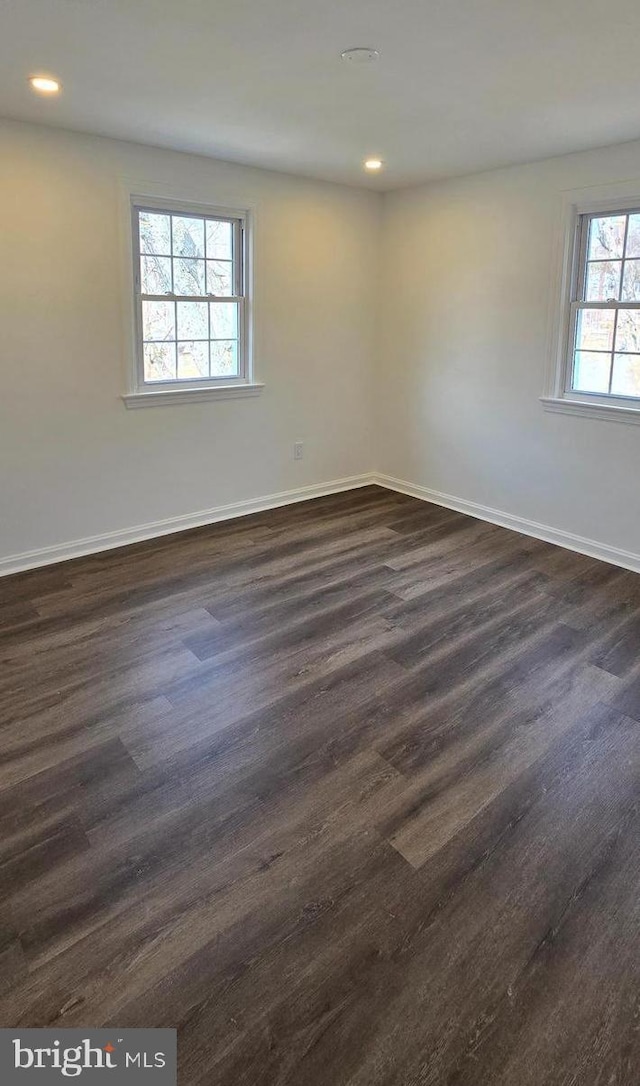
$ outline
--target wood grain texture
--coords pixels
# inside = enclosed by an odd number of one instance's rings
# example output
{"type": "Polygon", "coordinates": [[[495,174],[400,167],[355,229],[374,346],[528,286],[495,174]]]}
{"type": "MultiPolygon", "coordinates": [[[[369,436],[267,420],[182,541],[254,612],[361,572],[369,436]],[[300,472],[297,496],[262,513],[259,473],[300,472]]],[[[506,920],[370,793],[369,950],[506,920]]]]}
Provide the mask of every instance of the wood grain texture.
{"type": "Polygon", "coordinates": [[[636,1086],[640,1075],[640,577],[435,506],[373,486],[0,580],[0,1024],[4,1026],[178,1026],[181,1086],[513,1086],[636,1086]]]}

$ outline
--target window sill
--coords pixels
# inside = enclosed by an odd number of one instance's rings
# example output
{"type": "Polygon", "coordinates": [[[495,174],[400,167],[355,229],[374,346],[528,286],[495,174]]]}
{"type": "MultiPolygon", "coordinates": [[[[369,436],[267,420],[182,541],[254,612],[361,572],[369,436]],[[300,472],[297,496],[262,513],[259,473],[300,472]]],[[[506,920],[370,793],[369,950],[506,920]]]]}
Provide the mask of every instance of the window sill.
{"type": "Polygon", "coordinates": [[[205,387],[157,390],[125,394],[121,397],[128,409],[134,409],[158,406],[210,401],[210,400],[252,397],[259,396],[265,385],[261,383],[243,383],[205,387]]]}
{"type": "Polygon", "coordinates": [[[640,424],[640,406],[636,408],[596,402],[591,403],[581,400],[557,397],[541,397],[541,401],[546,411],[582,416],[631,424],[640,424]]]}

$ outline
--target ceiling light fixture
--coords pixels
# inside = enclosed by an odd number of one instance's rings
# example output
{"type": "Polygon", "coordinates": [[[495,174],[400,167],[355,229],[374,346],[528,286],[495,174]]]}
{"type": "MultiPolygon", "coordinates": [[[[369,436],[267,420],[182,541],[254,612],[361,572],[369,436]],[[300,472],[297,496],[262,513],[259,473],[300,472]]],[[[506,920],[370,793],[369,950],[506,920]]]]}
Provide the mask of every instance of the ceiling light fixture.
{"type": "Polygon", "coordinates": [[[346,61],[351,63],[360,64],[370,63],[376,60],[380,57],[380,52],[374,48],[368,47],[356,47],[345,50],[341,54],[341,58],[346,61]]]}
{"type": "Polygon", "coordinates": [[[381,169],[383,165],[383,161],[379,158],[375,157],[372,157],[365,160],[364,165],[365,169],[373,172],[381,169]]]}
{"type": "Polygon", "coordinates": [[[59,93],[61,86],[60,82],[52,77],[44,76],[33,76],[29,78],[29,82],[33,90],[42,95],[53,95],[59,93]]]}

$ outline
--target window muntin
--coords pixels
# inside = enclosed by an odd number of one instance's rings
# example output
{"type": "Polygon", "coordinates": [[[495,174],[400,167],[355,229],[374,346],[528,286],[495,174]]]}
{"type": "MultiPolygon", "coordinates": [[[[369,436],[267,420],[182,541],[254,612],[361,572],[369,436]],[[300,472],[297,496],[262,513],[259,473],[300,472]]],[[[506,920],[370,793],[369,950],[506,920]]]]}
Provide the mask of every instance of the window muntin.
{"type": "Polygon", "coordinates": [[[133,203],[134,269],[136,313],[138,387],[168,388],[216,385],[246,380],[244,250],[244,220],[240,217],[226,217],[215,212],[203,213],[165,205],[159,207],[133,203]]]}
{"type": "Polygon", "coordinates": [[[584,214],[578,218],[576,266],[572,296],[567,373],[567,392],[588,398],[640,400],[640,209],[625,210],[584,214]]]}

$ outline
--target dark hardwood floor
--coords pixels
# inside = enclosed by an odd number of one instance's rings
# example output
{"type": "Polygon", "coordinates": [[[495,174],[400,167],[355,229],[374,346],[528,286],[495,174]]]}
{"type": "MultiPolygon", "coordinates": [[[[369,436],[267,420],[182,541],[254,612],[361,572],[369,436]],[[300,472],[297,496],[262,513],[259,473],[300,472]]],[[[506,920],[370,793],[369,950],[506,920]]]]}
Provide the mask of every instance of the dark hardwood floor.
{"type": "Polygon", "coordinates": [[[636,1086],[640,1079],[640,578],[636,575],[425,503],[371,487],[0,580],[0,1026],[178,1026],[181,1086],[412,1086],[418,1084],[469,1086],[636,1086]]]}

